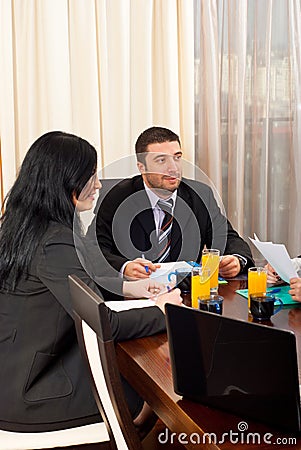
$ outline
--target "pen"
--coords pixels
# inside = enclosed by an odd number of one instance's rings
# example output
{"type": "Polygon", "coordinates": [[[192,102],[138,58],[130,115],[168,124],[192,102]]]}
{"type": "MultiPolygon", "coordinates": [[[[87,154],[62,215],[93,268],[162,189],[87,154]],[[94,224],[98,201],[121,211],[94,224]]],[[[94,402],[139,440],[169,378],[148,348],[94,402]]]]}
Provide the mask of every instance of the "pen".
{"type": "Polygon", "coordinates": [[[194,261],[187,261],[188,264],[193,267],[200,267],[200,264],[194,261]]]}
{"type": "Polygon", "coordinates": [[[158,294],[155,295],[155,299],[156,298],[162,295],[170,292],[176,288],[177,287],[172,287],[168,285],[166,286],[166,290],[163,291],[158,293],[158,294]]]}
{"type": "MultiPolygon", "coordinates": [[[[148,275],[149,272],[149,266],[147,265],[145,265],[145,270],[148,275]]],[[[145,259],[145,256],[142,252],[141,258],[142,256],[142,259],[145,259]]]]}
{"type": "Polygon", "coordinates": [[[274,288],[276,289],[268,290],[267,289],[267,294],[272,294],[280,292],[282,290],[279,288],[274,288]]]}

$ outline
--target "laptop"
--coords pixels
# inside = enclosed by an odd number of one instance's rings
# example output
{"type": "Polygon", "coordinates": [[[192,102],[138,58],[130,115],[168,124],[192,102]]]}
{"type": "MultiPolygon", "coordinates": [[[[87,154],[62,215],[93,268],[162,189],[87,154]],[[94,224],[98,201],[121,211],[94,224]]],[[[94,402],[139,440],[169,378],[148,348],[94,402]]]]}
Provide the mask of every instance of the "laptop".
{"type": "Polygon", "coordinates": [[[231,318],[191,308],[169,304],[165,304],[167,329],[174,388],[176,393],[194,401],[264,423],[286,431],[300,431],[300,401],[297,356],[295,336],[293,332],[231,318]]]}

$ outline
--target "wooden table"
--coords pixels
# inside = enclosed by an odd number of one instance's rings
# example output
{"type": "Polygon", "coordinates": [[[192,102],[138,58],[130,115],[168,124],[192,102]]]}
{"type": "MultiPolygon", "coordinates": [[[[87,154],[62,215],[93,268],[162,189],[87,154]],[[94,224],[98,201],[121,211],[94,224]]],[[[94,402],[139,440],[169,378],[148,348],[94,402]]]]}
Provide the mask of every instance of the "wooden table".
{"type": "MultiPolygon", "coordinates": [[[[301,450],[301,436],[295,436],[274,430],[267,426],[187,400],[174,393],[167,338],[166,333],[149,337],[125,342],[117,344],[117,355],[121,372],[128,381],[147,402],[169,429],[164,435],[159,435],[162,445],[166,440],[170,443],[183,443],[186,448],[193,449],[199,448],[206,449],[238,449],[242,448],[251,449],[292,448],[301,450]],[[211,434],[211,443],[208,437],[206,433],[211,434]],[[244,427],[248,427],[246,431],[242,432],[244,427]]],[[[235,292],[236,289],[246,288],[246,281],[235,280],[226,285],[220,285],[219,293],[224,296],[224,308],[223,315],[242,319],[247,321],[252,319],[248,316],[247,300],[235,292]]],[[[272,326],[292,330],[296,333],[299,368],[301,368],[301,304],[300,307],[287,309],[285,308],[272,318],[272,326]]],[[[299,378],[301,381],[301,375],[299,371],[299,378]]]]}

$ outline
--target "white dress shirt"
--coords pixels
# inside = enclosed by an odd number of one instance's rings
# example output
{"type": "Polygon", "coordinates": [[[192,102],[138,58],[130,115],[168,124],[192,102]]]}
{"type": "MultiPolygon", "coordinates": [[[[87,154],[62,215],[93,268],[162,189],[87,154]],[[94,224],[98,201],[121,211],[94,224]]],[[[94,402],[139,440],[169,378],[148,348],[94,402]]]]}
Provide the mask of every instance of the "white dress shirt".
{"type": "MultiPolygon", "coordinates": [[[[157,237],[159,235],[159,231],[165,215],[165,213],[157,204],[158,200],[162,200],[162,198],[160,197],[153,191],[143,182],[146,193],[147,194],[152,207],[155,224],[156,229],[156,233],[157,237]]],[[[174,191],[171,195],[171,196],[166,199],[163,200],[166,200],[173,199],[173,203],[172,214],[173,214],[175,204],[177,196],[177,191],[174,191]]],[[[120,276],[124,276],[123,275],[125,268],[130,261],[126,261],[121,268],[120,272],[120,276]]],[[[140,257],[144,257],[143,253],[140,257]]]]}
{"type": "MultiPolygon", "coordinates": [[[[165,213],[157,204],[158,200],[162,200],[162,198],[160,197],[144,183],[144,186],[150,202],[153,212],[156,229],[156,233],[158,237],[159,231],[165,215],[165,213]]],[[[177,195],[177,191],[174,191],[171,196],[163,200],[167,200],[171,199],[173,200],[173,204],[172,213],[173,214],[175,202],[176,202],[177,195]]]]}

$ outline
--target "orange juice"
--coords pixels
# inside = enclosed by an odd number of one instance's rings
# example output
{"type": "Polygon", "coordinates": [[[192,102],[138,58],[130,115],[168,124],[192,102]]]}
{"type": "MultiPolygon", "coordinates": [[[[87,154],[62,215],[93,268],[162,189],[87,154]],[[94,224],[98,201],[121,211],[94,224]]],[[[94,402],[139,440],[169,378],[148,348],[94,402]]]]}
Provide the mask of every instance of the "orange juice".
{"type": "Polygon", "coordinates": [[[255,293],[259,293],[262,294],[266,292],[267,286],[267,271],[265,268],[261,267],[253,267],[248,269],[248,306],[250,311],[250,295],[255,293]]]}
{"type": "Polygon", "coordinates": [[[214,253],[209,250],[203,250],[202,261],[202,266],[210,269],[210,285],[211,291],[215,291],[215,293],[218,289],[218,282],[219,260],[219,250],[213,251],[217,253],[214,253]]]}
{"type": "Polygon", "coordinates": [[[195,308],[198,308],[198,298],[201,297],[210,297],[210,271],[206,270],[199,269],[198,271],[194,270],[192,271],[191,282],[191,306],[195,308]]]}

